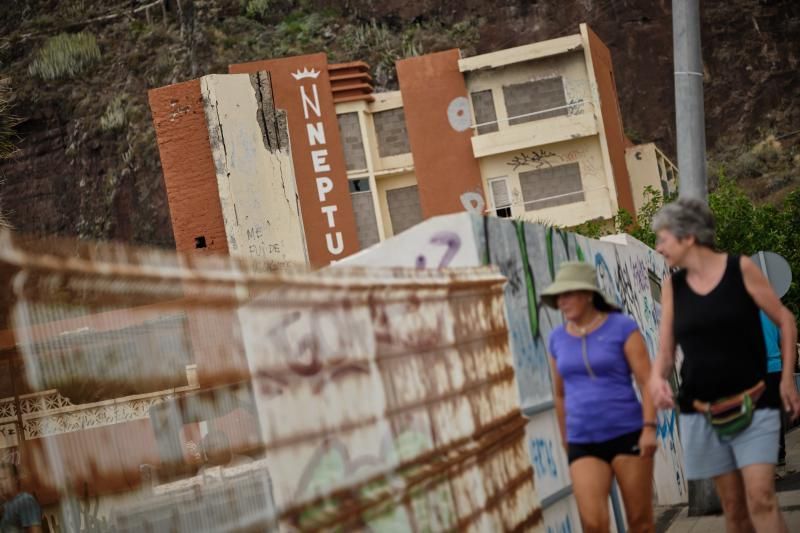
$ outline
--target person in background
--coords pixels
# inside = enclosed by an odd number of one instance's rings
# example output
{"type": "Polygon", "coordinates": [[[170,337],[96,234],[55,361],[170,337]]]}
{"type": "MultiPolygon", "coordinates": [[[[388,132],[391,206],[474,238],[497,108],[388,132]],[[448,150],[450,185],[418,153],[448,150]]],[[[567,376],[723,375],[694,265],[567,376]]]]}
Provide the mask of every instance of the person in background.
{"type": "Polygon", "coordinates": [[[554,390],[554,401],[561,435],[567,451],[572,485],[584,531],[588,533],[608,532],[610,525],[608,502],[614,476],[620,488],[630,532],[645,533],[655,531],[652,502],[653,457],[657,447],[656,411],[646,386],[650,371],[650,361],[644,340],[635,322],[621,312],[599,289],[594,268],[586,263],[566,262],[561,264],[553,284],[541,293],[544,304],[561,310],[566,321],[551,333],[549,342],[554,390]],[[632,373],[638,383],[642,394],[642,404],[638,400],[633,384],[632,373]]]}
{"type": "Polygon", "coordinates": [[[0,497],[3,501],[0,520],[0,533],[33,532],[38,533],[42,531],[42,513],[40,505],[32,495],[21,490],[20,478],[17,466],[12,463],[0,463],[0,497]]]}
{"type": "MultiPolygon", "coordinates": [[[[766,390],[766,394],[771,397],[770,403],[780,406],[780,384],[782,372],[782,366],[780,340],[780,332],[778,328],[767,316],[762,309],[759,313],[766,347],[767,361],[766,390]]],[[[778,466],[785,465],[786,460],[785,437],[786,423],[785,416],[780,416],[780,430],[778,460],[778,466]]]]}
{"type": "Polygon", "coordinates": [[[752,260],[715,250],[715,219],[706,203],[698,199],[682,198],[661,208],[651,224],[657,236],[656,249],[676,272],[663,282],[658,355],[652,369],[649,391],[658,409],[675,408],[672,390],[666,379],[673,367],[676,346],[680,346],[684,355],[681,371],[681,384],[677,402],[680,408],[679,422],[686,478],[692,480],[712,478],[721,502],[728,532],[787,533],[787,526],[778,506],[775,488],[775,464],[777,459],[780,424],[780,404],[764,392],[767,369],[767,359],[759,315],[760,308],[779,326],[783,366],[780,382],[780,400],[794,419],[800,414],[800,400],[792,371],[795,364],[796,323],[793,315],[780,301],[764,275],[752,260]]]}

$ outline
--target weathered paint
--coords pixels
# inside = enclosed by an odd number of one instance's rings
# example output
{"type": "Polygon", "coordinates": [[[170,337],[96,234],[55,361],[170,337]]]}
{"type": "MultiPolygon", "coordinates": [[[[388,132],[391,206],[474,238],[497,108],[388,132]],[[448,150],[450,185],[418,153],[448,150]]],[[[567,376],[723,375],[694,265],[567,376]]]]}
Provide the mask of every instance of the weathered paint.
{"type": "Polygon", "coordinates": [[[230,73],[251,73],[266,71],[270,73],[275,106],[287,112],[291,149],[309,258],[312,265],[322,266],[351,254],[359,249],[355,218],[349,195],[343,147],[341,142],[330,83],[326,55],[321,53],[297,57],[230,65],[230,73]]]}
{"type": "Polygon", "coordinates": [[[264,442],[269,446],[277,507],[304,506],[305,511],[286,518],[293,527],[310,528],[315,524],[356,524],[347,514],[348,494],[363,494],[354,500],[369,503],[389,497],[402,505],[391,505],[383,512],[366,512],[359,519],[378,531],[392,526],[404,531],[479,529],[483,522],[494,524],[493,530],[508,530],[539,515],[529,465],[525,456],[521,422],[507,350],[502,301],[502,279],[475,273],[460,274],[413,271],[401,272],[355,271],[361,282],[348,288],[350,273],[339,269],[325,273],[331,288],[300,292],[284,290],[269,297],[269,307],[257,299],[240,311],[248,356],[255,381],[264,442]],[[414,485],[397,467],[403,463],[416,464],[414,485]],[[335,502],[336,510],[328,523],[325,517],[325,501],[335,502]],[[414,462],[430,453],[440,458],[435,463],[414,462]],[[304,416],[287,421],[286,412],[303,412],[304,416]],[[369,493],[353,489],[369,483],[369,493]],[[493,439],[497,448],[492,453],[486,447],[493,439]],[[318,409],[320,404],[342,409],[318,409]]]}
{"type": "Polygon", "coordinates": [[[211,150],[200,80],[198,79],[150,90],[148,94],[157,139],[177,251],[201,253],[211,252],[228,253],[228,247],[216,180],[216,170],[211,150]]]}
{"type": "Polygon", "coordinates": [[[206,252],[227,252],[232,255],[259,258],[277,263],[306,262],[305,246],[288,143],[288,134],[284,113],[275,110],[267,73],[258,73],[251,75],[211,75],[195,80],[150,91],[150,99],[164,172],[177,249],[181,251],[206,252]]]}
{"type": "MultiPolygon", "coordinates": [[[[207,381],[199,390],[180,389],[146,394],[148,403],[135,411],[140,438],[131,437],[116,417],[131,419],[130,405],[112,399],[101,414],[84,408],[69,427],[59,426],[62,409],[38,406],[50,419],[41,436],[59,432],[67,437],[40,439],[38,474],[48,473],[61,505],[52,513],[71,512],[107,521],[115,531],[171,528],[177,531],[263,529],[277,506],[283,530],[524,531],[541,529],[542,515],[526,450],[525,420],[521,415],[510,354],[503,299],[505,279],[492,267],[454,271],[379,269],[327,269],[315,272],[264,271],[264,264],[225,256],[202,257],[92,243],[90,255],[74,257],[74,242],[63,252],[20,249],[7,234],[0,233],[0,262],[14,264],[21,273],[15,280],[14,324],[19,326],[25,361],[60,365],[48,350],[54,346],[66,350],[63,359],[76,360],[95,340],[133,364],[130,373],[136,381],[163,357],[161,346],[124,328],[78,338],[86,343],[67,347],[58,323],[49,323],[45,343],[33,342],[31,324],[56,317],[81,315],[89,332],[95,307],[168,299],[186,313],[202,313],[205,338],[179,323],[169,329],[183,345],[190,337],[197,350],[215,350],[202,360],[216,358],[220,379],[207,381]],[[212,472],[199,473],[198,437],[212,428],[225,430],[235,453],[242,448],[257,459],[245,465],[207,466],[212,472]],[[51,292],[52,283],[83,289],[79,300],[67,290],[51,292]],[[141,474],[151,470],[171,477],[155,479],[141,474]],[[83,421],[104,427],[87,432],[83,421]],[[241,375],[240,358],[247,359],[247,372],[241,375]]],[[[430,243],[450,258],[458,254],[459,236],[439,235],[430,243]]],[[[88,369],[65,372],[60,381],[76,380],[105,366],[102,360],[88,369]]]]}
{"type": "Polygon", "coordinates": [[[201,83],[206,118],[216,170],[216,179],[228,244],[231,255],[252,257],[280,264],[291,263],[307,263],[305,244],[289,147],[285,113],[275,110],[268,73],[203,76],[201,83]]]}
{"type": "Polygon", "coordinates": [[[414,171],[417,179],[423,216],[428,217],[464,211],[460,198],[464,192],[482,192],[480,169],[473,154],[470,141],[472,129],[463,125],[471,120],[464,79],[458,68],[459,50],[451,50],[402,60],[396,63],[410,144],[413,152],[414,171]]]}

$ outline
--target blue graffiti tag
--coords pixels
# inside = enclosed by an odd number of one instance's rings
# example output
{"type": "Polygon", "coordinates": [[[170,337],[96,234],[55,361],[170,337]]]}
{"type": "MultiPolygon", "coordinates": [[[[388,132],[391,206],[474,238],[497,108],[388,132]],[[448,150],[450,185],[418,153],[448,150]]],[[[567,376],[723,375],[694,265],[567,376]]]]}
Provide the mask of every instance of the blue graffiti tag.
{"type": "Polygon", "coordinates": [[[674,410],[670,410],[668,416],[665,411],[658,414],[657,419],[657,435],[660,440],[665,440],[669,437],[674,437],[674,431],[676,418],[674,410]]]}
{"type": "Polygon", "coordinates": [[[547,529],[547,533],[572,533],[573,529],[572,528],[570,516],[566,516],[563,521],[559,522],[555,527],[548,525],[547,529]]]}
{"type": "Polygon", "coordinates": [[[553,445],[552,441],[539,438],[535,438],[529,442],[531,458],[534,465],[537,476],[542,477],[548,476],[557,477],[558,471],[553,452],[553,445]]]}

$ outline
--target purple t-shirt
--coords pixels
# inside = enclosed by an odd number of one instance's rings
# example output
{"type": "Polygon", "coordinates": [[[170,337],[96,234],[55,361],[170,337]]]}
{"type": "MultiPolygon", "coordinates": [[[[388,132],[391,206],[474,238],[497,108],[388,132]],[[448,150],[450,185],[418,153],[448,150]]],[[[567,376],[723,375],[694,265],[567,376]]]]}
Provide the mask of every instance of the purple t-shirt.
{"type": "Polygon", "coordinates": [[[555,359],[557,369],[564,383],[567,441],[574,443],[593,443],[605,441],[641,429],[643,424],[642,409],[634,390],[631,370],[624,353],[624,344],[633,332],[638,330],[637,324],[629,317],[621,313],[610,313],[604,323],[586,336],[587,357],[595,378],[591,377],[583,360],[581,338],[568,333],[563,325],[557,327],[551,334],[549,340],[550,355],[555,359]]]}

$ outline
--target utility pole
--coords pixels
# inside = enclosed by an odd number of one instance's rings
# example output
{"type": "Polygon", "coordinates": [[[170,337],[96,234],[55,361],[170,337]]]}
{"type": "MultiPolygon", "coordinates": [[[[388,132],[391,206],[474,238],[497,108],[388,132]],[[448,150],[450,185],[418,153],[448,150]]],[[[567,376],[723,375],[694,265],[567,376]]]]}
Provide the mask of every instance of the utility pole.
{"type": "Polygon", "coordinates": [[[703,92],[703,68],[700,38],[700,0],[672,0],[676,126],[678,166],[680,175],[679,190],[680,196],[697,198],[707,201],[708,195],[706,172],[706,157],[703,92]]]}
{"type": "MultiPolygon", "coordinates": [[[[680,177],[679,186],[679,195],[708,201],[708,193],[706,171],[706,157],[703,88],[703,69],[700,36],[700,0],[672,0],[676,126],[678,165],[680,177]]],[[[712,514],[721,510],[721,505],[711,480],[688,481],[689,505],[689,514],[693,516],[712,514]]]]}

